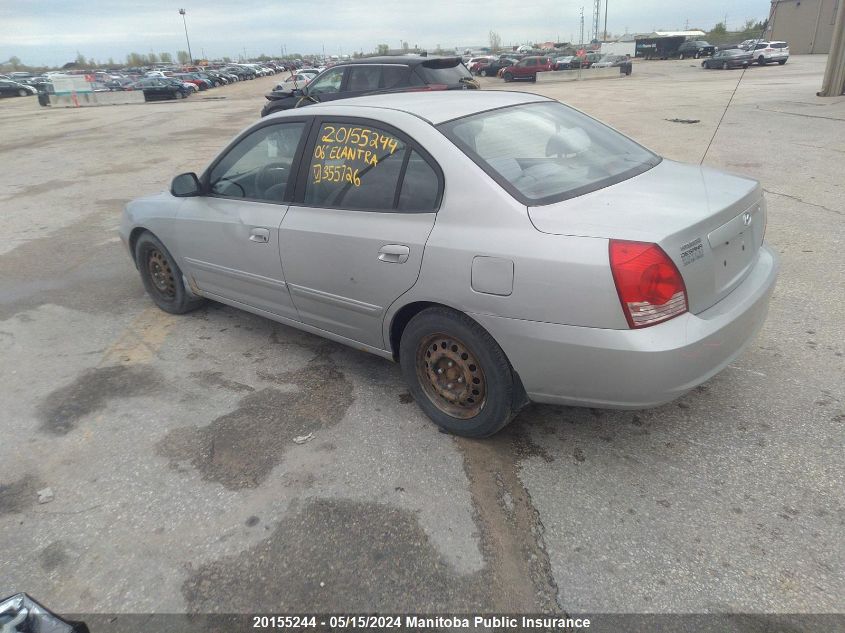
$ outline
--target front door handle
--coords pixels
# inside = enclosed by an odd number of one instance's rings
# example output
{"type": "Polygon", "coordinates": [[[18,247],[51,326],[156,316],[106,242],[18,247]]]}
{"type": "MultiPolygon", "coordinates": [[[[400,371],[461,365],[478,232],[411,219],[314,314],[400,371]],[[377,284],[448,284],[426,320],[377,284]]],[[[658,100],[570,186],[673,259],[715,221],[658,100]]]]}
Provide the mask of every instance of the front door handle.
{"type": "Polygon", "coordinates": [[[408,246],[396,244],[386,244],[379,249],[378,254],[378,259],[383,262],[390,263],[403,263],[407,261],[409,257],[410,250],[408,246]]]}
{"type": "Polygon", "coordinates": [[[253,228],[250,232],[249,240],[259,243],[265,243],[269,242],[270,232],[268,229],[260,228],[253,228]]]}

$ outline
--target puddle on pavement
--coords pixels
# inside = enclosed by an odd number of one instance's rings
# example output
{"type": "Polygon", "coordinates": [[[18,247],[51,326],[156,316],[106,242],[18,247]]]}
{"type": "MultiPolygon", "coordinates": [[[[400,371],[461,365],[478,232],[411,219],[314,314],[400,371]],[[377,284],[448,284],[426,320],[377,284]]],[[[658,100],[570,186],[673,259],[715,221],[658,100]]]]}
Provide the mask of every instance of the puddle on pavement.
{"type": "Polygon", "coordinates": [[[293,508],[267,539],[236,555],[225,557],[196,569],[181,588],[191,612],[259,612],[271,605],[278,610],[304,612],[449,612],[474,612],[491,609],[484,571],[464,576],[454,573],[432,545],[413,513],[389,505],[345,500],[311,500],[298,509],[293,508]]]}
{"type": "Polygon", "coordinates": [[[71,383],[52,392],[42,400],[38,407],[38,415],[42,422],[41,430],[56,435],[64,435],[73,429],[82,418],[104,408],[110,400],[148,395],[157,392],[162,386],[162,380],[154,369],[140,365],[117,365],[86,370],[71,383]]]}
{"type": "Polygon", "coordinates": [[[9,483],[0,483],[0,515],[15,513],[20,513],[36,503],[37,499],[37,491],[45,486],[43,482],[34,475],[24,475],[23,477],[9,483]]]}
{"type": "Polygon", "coordinates": [[[352,383],[330,363],[321,359],[297,371],[282,373],[271,377],[281,385],[294,386],[295,390],[268,387],[245,395],[235,410],[219,417],[204,427],[189,426],[172,430],[158,445],[158,452],[171,460],[171,465],[178,469],[186,462],[201,472],[205,480],[217,482],[232,490],[257,487],[281,460],[285,450],[294,446],[293,438],[313,433],[338,423],[354,401],[352,383]]]}

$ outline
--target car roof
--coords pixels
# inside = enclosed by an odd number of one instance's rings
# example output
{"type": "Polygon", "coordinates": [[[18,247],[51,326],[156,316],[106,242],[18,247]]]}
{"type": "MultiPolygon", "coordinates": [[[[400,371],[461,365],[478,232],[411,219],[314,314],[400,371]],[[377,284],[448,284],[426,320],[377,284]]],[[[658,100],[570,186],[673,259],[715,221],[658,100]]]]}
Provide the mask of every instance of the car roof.
{"type": "Polygon", "coordinates": [[[340,66],[370,64],[397,64],[411,66],[419,65],[432,60],[454,60],[459,64],[462,58],[457,56],[430,56],[400,55],[394,55],[392,56],[377,56],[344,61],[338,62],[335,66],[340,66]]]}
{"type": "MultiPolygon", "coordinates": [[[[416,116],[434,125],[480,112],[522,104],[538,102],[550,102],[554,100],[543,96],[525,92],[489,90],[450,90],[429,92],[408,92],[376,95],[338,100],[308,106],[308,112],[319,112],[319,110],[351,107],[396,110],[416,116]]],[[[301,114],[298,110],[289,110],[285,112],[301,114]]]]}

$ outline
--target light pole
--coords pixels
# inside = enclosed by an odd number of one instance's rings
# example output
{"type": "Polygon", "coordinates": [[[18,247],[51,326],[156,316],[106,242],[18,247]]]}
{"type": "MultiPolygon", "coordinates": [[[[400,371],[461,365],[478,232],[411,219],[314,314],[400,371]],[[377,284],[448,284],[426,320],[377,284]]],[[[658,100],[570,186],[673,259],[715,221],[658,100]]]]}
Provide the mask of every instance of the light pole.
{"type": "Polygon", "coordinates": [[[191,51],[186,22],[186,12],[183,8],[179,8],[179,13],[183,18],[183,22],[185,30],[186,39],[188,50],[191,65],[193,63],[193,59],[191,51]]]}

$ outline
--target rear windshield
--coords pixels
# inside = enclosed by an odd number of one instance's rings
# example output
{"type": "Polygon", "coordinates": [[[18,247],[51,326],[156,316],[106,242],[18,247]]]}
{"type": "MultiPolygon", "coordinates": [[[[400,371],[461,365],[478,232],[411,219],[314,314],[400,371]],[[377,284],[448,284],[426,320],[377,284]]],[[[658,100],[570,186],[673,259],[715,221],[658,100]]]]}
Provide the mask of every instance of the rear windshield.
{"type": "Polygon", "coordinates": [[[444,59],[442,60],[429,60],[419,65],[416,72],[422,77],[426,84],[436,84],[455,85],[460,83],[462,79],[466,78],[471,79],[472,75],[462,63],[459,59],[444,59]]]}
{"type": "Polygon", "coordinates": [[[596,190],[635,176],[658,164],[662,159],[635,142],[582,113],[556,102],[545,102],[508,107],[477,114],[441,124],[438,128],[453,142],[517,199],[527,205],[548,204],[596,190]]]}

